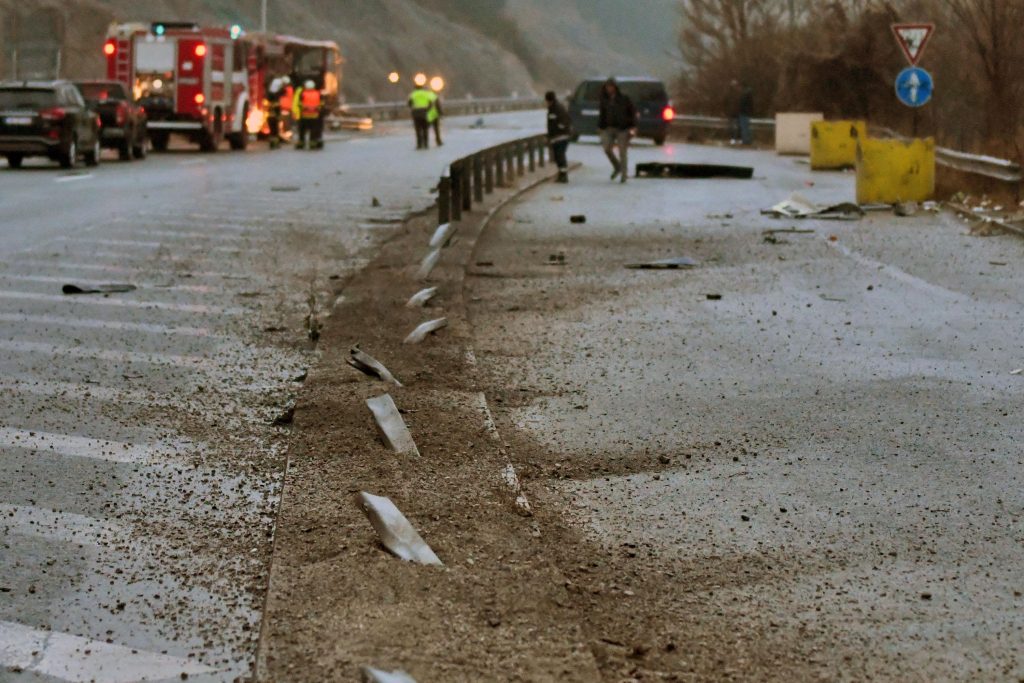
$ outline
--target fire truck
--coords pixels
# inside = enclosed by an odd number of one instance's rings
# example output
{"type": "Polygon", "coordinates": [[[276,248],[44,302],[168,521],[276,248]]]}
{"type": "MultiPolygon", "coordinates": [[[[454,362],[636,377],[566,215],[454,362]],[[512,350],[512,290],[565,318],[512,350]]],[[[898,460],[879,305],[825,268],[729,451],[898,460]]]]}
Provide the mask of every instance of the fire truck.
{"type": "Polygon", "coordinates": [[[312,79],[323,91],[328,108],[337,106],[341,59],[338,45],[329,41],[308,41],[293,37],[268,34],[246,34],[237,26],[226,28],[205,28],[190,22],[155,22],[151,24],[128,23],[111,25],[103,50],[107,58],[108,79],[122,82],[131,89],[148,114],[150,137],[155,150],[166,150],[171,134],[184,135],[204,151],[216,151],[226,138],[234,150],[246,149],[250,135],[266,131],[266,112],[265,89],[275,77],[289,75],[296,84],[312,79]]]}

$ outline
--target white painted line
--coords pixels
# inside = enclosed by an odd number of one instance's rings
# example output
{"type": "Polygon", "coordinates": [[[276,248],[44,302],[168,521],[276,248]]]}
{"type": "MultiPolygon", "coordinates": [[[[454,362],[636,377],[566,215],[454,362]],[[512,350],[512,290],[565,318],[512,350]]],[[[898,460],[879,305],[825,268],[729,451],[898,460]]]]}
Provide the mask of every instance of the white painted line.
{"type": "Polygon", "coordinates": [[[220,234],[191,230],[154,229],[148,228],[134,228],[129,231],[124,231],[126,236],[139,234],[170,239],[219,241],[224,242],[265,242],[274,241],[273,237],[261,234],[244,235],[240,234],[220,234]]]}
{"type": "Polygon", "coordinates": [[[159,454],[152,446],[139,445],[60,434],[0,427],[0,448],[21,448],[37,452],[47,452],[66,457],[85,458],[101,460],[119,463],[140,464],[150,461],[159,454]]]}
{"type": "Polygon", "coordinates": [[[969,297],[965,295],[934,284],[910,274],[894,266],[877,261],[855,251],[838,242],[825,242],[831,247],[861,265],[881,272],[898,281],[931,293],[943,299],[950,300],[962,300],[969,297]]]}
{"type": "Polygon", "coordinates": [[[184,304],[160,302],[141,301],[92,295],[78,295],[72,296],[43,294],[30,292],[8,291],[0,291],[0,299],[23,301],[35,301],[64,304],[110,306],[151,310],[159,310],[211,315],[234,316],[240,316],[246,314],[246,310],[242,308],[227,308],[195,304],[184,304]]]}
{"type": "Polygon", "coordinates": [[[94,174],[88,173],[87,174],[77,175],[71,175],[61,176],[54,179],[56,183],[64,183],[75,182],[84,180],[92,178],[94,174]]]}
{"type": "Polygon", "coordinates": [[[130,527],[73,513],[67,513],[30,506],[17,506],[0,503],[0,530],[25,536],[30,536],[68,543],[92,546],[100,546],[129,538],[130,527]]]}
{"type": "MultiPolygon", "coordinates": [[[[120,239],[77,237],[61,237],[51,242],[56,242],[80,244],[94,244],[104,246],[133,248],[153,250],[158,249],[169,249],[180,250],[186,247],[179,244],[170,244],[160,241],[151,241],[120,239]]],[[[246,252],[265,254],[265,249],[230,246],[220,246],[188,245],[193,250],[226,252],[235,253],[246,252]]]]}
{"type": "Polygon", "coordinates": [[[483,416],[485,429],[492,440],[500,441],[500,435],[497,428],[484,393],[479,391],[475,396],[478,407],[483,416]]]}
{"type": "Polygon", "coordinates": [[[113,273],[155,275],[165,274],[174,277],[180,277],[186,273],[196,278],[215,278],[241,280],[251,280],[253,276],[234,273],[230,273],[211,271],[198,271],[186,269],[180,270],[170,270],[152,267],[132,267],[103,264],[71,262],[64,260],[28,259],[22,259],[14,263],[5,263],[6,267],[19,266],[37,266],[58,269],[96,271],[113,273]]]}
{"type": "Polygon", "coordinates": [[[50,325],[64,327],[126,331],[147,333],[163,335],[180,335],[214,339],[218,338],[229,339],[229,337],[216,335],[207,328],[191,327],[176,327],[145,323],[135,323],[112,320],[93,319],[67,316],[55,316],[0,312],[0,322],[7,322],[21,324],[29,324],[50,325]]]}
{"type": "MultiPolygon", "coordinates": [[[[206,294],[215,292],[219,293],[223,290],[213,288],[207,285],[140,285],[140,289],[151,289],[163,291],[177,291],[206,294]]],[[[21,275],[6,273],[0,273],[0,279],[4,279],[30,282],[64,284],[68,283],[70,278],[64,277],[33,275],[21,275]]],[[[78,278],[74,278],[74,284],[81,286],[83,285],[100,286],[108,283],[102,280],[93,280],[78,278]]]]}
{"type": "Polygon", "coordinates": [[[177,162],[179,166],[195,166],[204,165],[208,164],[208,160],[204,158],[195,158],[177,162]]]}
{"type": "Polygon", "coordinates": [[[187,356],[102,349],[79,346],[68,346],[26,341],[0,340],[0,349],[15,353],[35,353],[50,356],[56,360],[70,358],[74,358],[106,361],[112,363],[129,363],[159,365],[216,372],[224,372],[226,368],[222,360],[198,356],[187,356]]]}
{"type": "Polygon", "coordinates": [[[70,683],[136,683],[140,681],[182,680],[190,676],[216,673],[216,670],[190,659],[149,652],[65,633],[43,630],[8,621],[0,621],[0,666],[8,670],[17,668],[27,672],[55,678],[70,683]]]}

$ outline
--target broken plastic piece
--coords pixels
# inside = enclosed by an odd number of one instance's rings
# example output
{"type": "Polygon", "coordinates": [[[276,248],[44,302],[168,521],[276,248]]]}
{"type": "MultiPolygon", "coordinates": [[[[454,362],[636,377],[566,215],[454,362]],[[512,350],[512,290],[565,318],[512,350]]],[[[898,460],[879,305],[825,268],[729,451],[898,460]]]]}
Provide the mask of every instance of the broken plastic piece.
{"type": "Polygon", "coordinates": [[[73,284],[64,284],[61,291],[66,295],[87,294],[99,294],[122,293],[134,291],[138,288],[134,285],[128,284],[118,284],[91,285],[82,286],[73,284]]]}
{"type": "Polygon", "coordinates": [[[349,365],[365,374],[376,377],[386,382],[389,382],[401,387],[402,385],[388,370],[385,366],[373,357],[359,349],[358,344],[350,349],[350,358],[346,360],[349,365]]]}
{"type": "Polygon", "coordinates": [[[429,243],[430,249],[437,249],[447,246],[455,232],[455,227],[450,223],[446,223],[439,226],[435,231],[429,243]]]}
{"type": "Polygon", "coordinates": [[[689,257],[676,257],[672,258],[647,262],[628,264],[624,267],[631,269],[676,269],[696,267],[700,263],[689,257]]]}
{"type": "Polygon", "coordinates": [[[362,667],[361,671],[362,675],[362,683],[416,683],[415,679],[403,671],[399,670],[391,672],[387,672],[369,667],[362,667]]]}
{"type": "Polygon", "coordinates": [[[754,169],[750,167],[733,166],[725,165],[669,163],[650,162],[637,164],[636,169],[637,177],[702,179],[715,178],[751,179],[754,173],[754,169]]]}
{"type": "Polygon", "coordinates": [[[380,433],[386,445],[396,453],[419,456],[420,454],[411,434],[392,398],[388,393],[381,396],[365,400],[367,405],[373,414],[380,433]]]}
{"type": "Polygon", "coordinates": [[[362,491],[359,495],[360,505],[379,537],[381,542],[387,550],[400,559],[421,564],[443,566],[442,562],[422,538],[407,519],[389,498],[378,496],[362,491]]]}
{"type": "Polygon", "coordinates": [[[441,252],[441,248],[435,248],[426,255],[423,260],[417,273],[417,278],[421,280],[427,279],[432,271],[440,260],[441,252]]]}
{"type": "Polygon", "coordinates": [[[865,212],[859,205],[852,203],[842,203],[830,206],[822,206],[813,203],[798,193],[793,193],[789,198],[767,210],[761,211],[762,215],[780,218],[788,218],[793,219],[810,218],[840,220],[858,220],[864,216],[865,212]]]}
{"type": "Polygon", "coordinates": [[[428,334],[432,333],[447,326],[448,322],[446,318],[441,318],[429,321],[421,324],[410,333],[402,343],[409,344],[417,344],[422,342],[428,334]]]}
{"type": "Polygon", "coordinates": [[[406,304],[407,307],[412,308],[424,307],[438,292],[438,287],[429,287],[418,292],[410,298],[406,304]]]}

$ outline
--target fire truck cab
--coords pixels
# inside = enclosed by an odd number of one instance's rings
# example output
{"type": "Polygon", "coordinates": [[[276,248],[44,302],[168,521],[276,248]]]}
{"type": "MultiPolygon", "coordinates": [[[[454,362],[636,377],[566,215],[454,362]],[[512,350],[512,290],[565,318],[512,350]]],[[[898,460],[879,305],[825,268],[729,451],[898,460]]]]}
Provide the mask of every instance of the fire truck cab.
{"type": "Polygon", "coordinates": [[[172,134],[185,136],[204,151],[214,152],[226,138],[234,150],[246,149],[249,137],[247,122],[250,111],[250,94],[258,79],[251,44],[237,28],[204,28],[188,22],[157,22],[152,24],[115,24],[110,28],[104,50],[107,60],[107,78],[124,83],[147,112],[150,136],[155,150],[164,151],[172,134]]]}

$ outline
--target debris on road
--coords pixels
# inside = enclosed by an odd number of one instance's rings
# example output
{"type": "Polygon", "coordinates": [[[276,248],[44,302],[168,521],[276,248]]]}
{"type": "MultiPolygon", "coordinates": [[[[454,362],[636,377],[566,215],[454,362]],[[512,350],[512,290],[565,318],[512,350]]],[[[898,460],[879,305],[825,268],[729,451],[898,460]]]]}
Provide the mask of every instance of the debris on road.
{"type": "Polygon", "coordinates": [[[893,206],[893,215],[900,217],[910,217],[916,215],[920,208],[917,202],[904,202],[902,203],[898,203],[893,206]]]}
{"type": "Polygon", "coordinates": [[[588,221],[585,215],[571,215],[570,218],[570,222],[574,224],[584,224],[588,221]]]}
{"type": "Polygon", "coordinates": [[[532,509],[522,489],[521,483],[513,465],[508,463],[502,473],[502,479],[507,489],[511,495],[518,512],[524,516],[532,516],[532,509]]]}
{"type": "Polygon", "coordinates": [[[403,560],[420,564],[442,566],[442,562],[422,538],[407,519],[389,498],[378,496],[362,491],[359,495],[360,506],[377,533],[383,546],[394,555],[403,560]]]}
{"type": "Polygon", "coordinates": [[[792,234],[814,234],[816,231],[812,229],[801,229],[793,227],[788,228],[768,229],[762,231],[762,235],[792,234]]]}
{"type": "Polygon", "coordinates": [[[137,286],[129,284],[125,284],[113,283],[115,284],[91,285],[64,284],[62,288],[62,293],[66,295],[91,294],[100,294],[123,293],[129,292],[137,290],[137,286]]]}
{"type": "Polygon", "coordinates": [[[416,683],[415,679],[403,671],[399,670],[391,672],[387,672],[369,667],[363,667],[361,671],[362,675],[362,683],[416,683]]]}
{"type": "Polygon", "coordinates": [[[448,324],[447,318],[440,318],[434,320],[428,321],[421,324],[410,333],[403,341],[404,344],[417,344],[422,342],[428,334],[430,334],[447,326],[448,324]]]}
{"type": "Polygon", "coordinates": [[[297,186],[272,186],[271,189],[272,192],[298,192],[302,189],[297,186]]]}
{"type": "Polygon", "coordinates": [[[566,265],[566,257],[564,252],[559,252],[554,254],[549,254],[547,263],[545,264],[548,265],[561,266],[566,265]]]}
{"type": "Polygon", "coordinates": [[[295,410],[295,404],[289,404],[282,413],[275,417],[271,424],[274,426],[285,426],[290,425],[294,422],[295,410]]]}
{"type": "Polygon", "coordinates": [[[435,230],[429,243],[430,249],[437,249],[442,248],[448,245],[456,230],[453,224],[449,223],[444,223],[435,230]]]}
{"type": "Polygon", "coordinates": [[[637,178],[670,178],[693,179],[727,178],[738,179],[752,179],[755,170],[750,167],[708,164],[695,164],[650,162],[637,164],[636,169],[637,178]]]}
{"type": "Polygon", "coordinates": [[[350,358],[346,359],[347,364],[369,376],[378,378],[386,382],[392,383],[399,387],[403,386],[384,365],[370,355],[364,352],[357,345],[350,348],[350,358]]]}
{"type": "Polygon", "coordinates": [[[717,301],[722,299],[724,297],[720,294],[712,293],[708,293],[710,294],[706,294],[706,299],[710,301],[717,301]]]}
{"type": "Polygon", "coordinates": [[[441,248],[433,248],[424,258],[421,263],[420,267],[417,272],[417,279],[424,280],[428,278],[430,274],[436,266],[440,259],[441,253],[441,248]]]}
{"type": "Polygon", "coordinates": [[[1010,372],[1010,375],[1016,376],[1021,374],[1024,373],[1024,368],[1019,368],[1010,372]]]}
{"type": "Polygon", "coordinates": [[[373,197],[372,199],[371,206],[373,208],[380,208],[382,205],[380,201],[377,197],[373,197]]]}
{"type": "Polygon", "coordinates": [[[411,297],[406,304],[406,307],[411,308],[415,308],[424,307],[438,292],[438,287],[429,287],[418,292],[411,297]]]}
{"type": "Polygon", "coordinates": [[[762,215],[778,218],[800,219],[807,218],[838,220],[858,220],[866,214],[858,204],[848,202],[827,206],[818,205],[811,202],[799,193],[793,193],[785,200],[768,209],[761,211],[762,215]]]}
{"type": "Polygon", "coordinates": [[[380,396],[366,400],[366,404],[373,414],[380,433],[386,445],[398,454],[419,456],[420,454],[411,434],[390,394],[385,394],[380,396]]]}
{"type": "Polygon", "coordinates": [[[639,263],[628,264],[624,267],[628,269],[647,269],[660,270],[690,268],[698,266],[699,262],[689,257],[675,257],[671,258],[639,263]]]}

